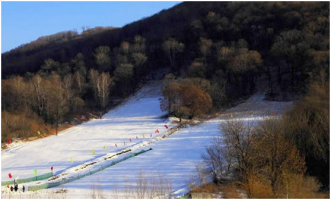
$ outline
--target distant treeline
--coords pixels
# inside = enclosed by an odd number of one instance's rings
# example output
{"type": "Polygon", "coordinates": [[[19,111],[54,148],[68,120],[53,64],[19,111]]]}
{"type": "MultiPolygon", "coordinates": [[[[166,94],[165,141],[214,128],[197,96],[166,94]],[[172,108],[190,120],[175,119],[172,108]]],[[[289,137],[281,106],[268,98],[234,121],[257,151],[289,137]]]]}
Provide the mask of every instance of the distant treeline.
{"type": "MultiPolygon", "coordinates": [[[[61,63],[66,63],[79,53],[84,55],[87,69],[98,67],[93,55],[95,49],[101,46],[108,46],[112,49],[120,46],[123,41],[132,41],[135,35],[139,35],[146,39],[146,55],[149,59],[146,64],[155,69],[168,66],[172,66],[172,72],[176,75],[200,77],[210,80],[221,79],[226,76],[228,88],[235,88],[233,96],[239,96],[247,94],[248,90],[253,91],[255,76],[265,75],[267,78],[271,95],[278,93],[295,92],[305,92],[309,81],[322,67],[328,74],[329,25],[328,21],[329,2],[221,2],[184,2],[168,10],[162,11],[155,15],[127,25],[122,28],[110,30],[103,30],[98,33],[59,43],[50,43],[44,46],[28,44],[32,48],[20,48],[2,55],[2,79],[14,74],[23,75],[27,72],[35,73],[40,69],[46,59],[50,58],[61,63]],[[163,42],[171,38],[184,45],[184,50],[177,52],[169,51],[176,56],[174,61],[166,57],[163,46],[163,42]],[[194,70],[198,70],[198,65],[201,70],[201,74],[193,74],[194,70]],[[260,60],[251,62],[255,58],[260,60]],[[236,88],[240,90],[236,95],[236,88]],[[236,70],[235,65],[239,65],[236,70]],[[251,61],[250,56],[254,57],[251,61]]],[[[74,33],[70,31],[54,35],[55,38],[71,38],[74,33]]]]}
{"type": "Polygon", "coordinates": [[[61,42],[65,42],[85,36],[102,32],[108,30],[112,30],[116,28],[114,27],[101,27],[99,26],[94,28],[90,28],[86,26],[82,27],[82,31],[80,35],[77,30],[64,31],[50,35],[46,36],[42,36],[40,37],[36,40],[26,44],[23,44],[11,50],[10,49],[10,53],[24,52],[36,49],[39,49],[46,46],[47,45],[61,42]]]}

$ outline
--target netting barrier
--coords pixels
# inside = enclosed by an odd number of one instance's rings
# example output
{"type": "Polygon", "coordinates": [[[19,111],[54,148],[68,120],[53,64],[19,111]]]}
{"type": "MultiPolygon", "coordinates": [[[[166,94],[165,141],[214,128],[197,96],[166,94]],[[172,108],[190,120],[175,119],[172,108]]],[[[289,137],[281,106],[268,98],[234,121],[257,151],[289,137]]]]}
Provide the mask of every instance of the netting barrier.
{"type": "MultiPolygon", "coordinates": [[[[17,179],[17,184],[25,183],[30,182],[36,181],[39,180],[43,180],[49,178],[53,176],[53,172],[51,172],[37,176],[29,178],[21,179],[17,179]]],[[[13,185],[14,183],[14,182],[12,179],[11,181],[7,181],[1,182],[1,186],[8,185],[13,185]]]]}
{"type": "Polygon", "coordinates": [[[108,163],[105,165],[101,165],[101,167],[93,170],[90,170],[89,173],[87,173],[73,177],[64,178],[60,181],[55,182],[47,183],[42,184],[33,186],[28,186],[28,191],[34,191],[54,187],[70,182],[80,179],[86,176],[91,175],[100,171],[107,168],[119,163],[128,159],[139,155],[148,151],[152,150],[152,148],[151,148],[147,150],[141,150],[140,152],[134,153],[133,153],[129,156],[127,156],[119,160],[108,163]]]}

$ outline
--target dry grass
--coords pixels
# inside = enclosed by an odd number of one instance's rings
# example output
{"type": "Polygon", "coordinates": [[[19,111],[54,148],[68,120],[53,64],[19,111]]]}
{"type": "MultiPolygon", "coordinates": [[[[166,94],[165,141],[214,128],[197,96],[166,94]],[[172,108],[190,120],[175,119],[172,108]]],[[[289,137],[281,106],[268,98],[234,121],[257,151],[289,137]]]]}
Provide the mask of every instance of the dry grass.
{"type": "MultiPolygon", "coordinates": [[[[26,142],[27,141],[34,141],[39,139],[42,138],[48,137],[52,135],[55,135],[56,133],[55,127],[50,125],[46,125],[43,123],[38,123],[32,120],[28,120],[28,124],[23,128],[18,128],[16,129],[23,130],[24,128],[24,132],[29,132],[29,134],[24,137],[24,136],[21,137],[22,141],[26,142]],[[38,131],[42,132],[40,133],[42,134],[38,135],[38,131]]],[[[3,135],[1,135],[6,137],[1,140],[5,140],[5,142],[7,142],[10,138],[13,142],[13,138],[15,138],[15,132],[13,133],[4,133],[2,132],[3,135]]],[[[63,125],[58,128],[58,132],[62,131],[69,128],[73,127],[74,126],[69,124],[67,125],[63,125]]],[[[7,149],[8,147],[6,143],[3,143],[2,142],[1,149],[2,150],[7,149]]]]}
{"type": "Polygon", "coordinates": [[[324,195],[324,193],[319,192],[320,184],[317,180],[317,178],[300,175],[288,175],[285,177],[285,181],[284,185],[285,185],[282,190],[279,197],[282,198],[292,198],[297,199],[301,198],[308,199],[312,199],[325,198],[323,197],[329,198],[329,194],[328,196],[324,195]]]}
{"type": "MultiPolygon", "coordinates": [[[[250,191],[249,198],[258,199],[260,198],[263,199],[275,198],[272,192],[270,184],[261,181],[256,179],[252,179],[254,180],[250,180],[249,185],[246,184],[242,185],[232,182],[222,183],[218,185],[211,183],[204,184],[193,189],[192,189],[190,193],[212,193],[217,194],[221,193],[223,199],[238,199],[243,198],[243,194],[248,194],[248,191],[250,191]]],[[[290,177],[288,189],[282,188],[277,197],[277,198],[312,199],[329,199],[329,192],[317,192],[319,184],[318,184],[315,178],[299,176],[290,177]]]]}
{"type": "Polygon", "coordinates": [[[223,198],[228,199],[237,199],[241,198],[241,197],[238,190],[239,188],[239,186],[233,183],[230,183],[226,184],[222,184],[219,186],[221,193],[222,191],[223,198]]]}
{"type": "Polygon", "coordinates": [[[243,197],[239,194],[240,187],[238,184],[229,182],[227,183],[222,183],[218,185],[217,185],[213,183],[208,183],[195,188],[195,189],[192,190],[191,193],[212,193],[217,194],[221,193],[223,198],[228,199],[238,199],[243,197]]]}
{"type": "Polygon", "coordinates": [[[200,193],[204,192],[209,193],[216,193],[220,192],[220,187],[216,185],[213,183],[206,183],[208,184],[204,184],[195,188],[190,192],[195,193],[200,193]]]}
{"type": "MultiPolygon", "coordinates": [[[[56,130],[54,126],[55,125],[45,124],[41,118],[34,113],[29,112],[25,113],[18,113],[3,111],[1,114],[1,120],[2,124],[1,129],[1,150],[8,149],[7,144],[9,140],[14,140],[15,138],[19,138],[23,141],[32,141],[47,137],[56,134],[56,130]],[[40,131],[40,135],[39,136],[38,131],[40,131]]],[[[69,128],[75,126],[70,124],[65,124],[58,127],[58,132],[62,131],[69,128]]],[[[98,114],[91,114],[95,116],[98,116],[98,114]]],[[[82,113],[87,116],[86,111],[86,112],[82,113]]],[[[91,111],[90,113],[95,113],[91,111]]],[[[77,115],[80,116],[82,115],[77,115]]]]}
{"type": "Polygon", "coordinates": [[[265,181],[262,181],[256,177],[249,177],[248,182],[242,185],[242,189],[247,192],[248,197],[251,198],[274,198],[274,196],[272,192],[272,189],[269,183],[265,181]]]}
{"type": "Polygon", "coordinates": [[[327,192],[319,192],[314,195],[318,196],[315,198],[320,199],[330,199],[330,196],[329,191],[327,192]]]}

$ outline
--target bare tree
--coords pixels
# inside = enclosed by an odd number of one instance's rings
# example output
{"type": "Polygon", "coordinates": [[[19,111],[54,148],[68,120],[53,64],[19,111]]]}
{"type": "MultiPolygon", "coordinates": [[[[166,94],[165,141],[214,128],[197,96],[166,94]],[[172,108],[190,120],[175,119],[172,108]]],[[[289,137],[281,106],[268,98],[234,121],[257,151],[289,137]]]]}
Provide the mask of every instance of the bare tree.
{"type": "Polygon", "coordinates": [[[111,78],[109,73],[101,73],[101,74],[98,79],[97,84],[97,91],[100,102],[101,108],[104,109],[105,109],[108,104],[109,100],[110,90],[110,86],[112,82],[112,78],[111,78]]]}
{"type": "Polygon", "coordinates": [[[195,61],[193,61],[190,66],[188,70],[188,73],[190,77],[201,77],[201,78],[205,77],[206,68],[203,62],[195,61]]]}
{"type": "Polygon", "coordinates": [[[91,198],[94,199],[104,199],[106,198],[104,193],[102,185],[101,186],[100,181],[99,177],[98,177],[96,182],[91,185],[91,198]]]}
{"type": "Polygon", "coordinates": [[[303,174],[305,171],[305,163],[303,158],[299,154],[294,144],[293,144],[284,137],[284,130],[282,126],[279,121],[275,120],[268,120],[258,125],[254,135],[254,151],[253,149],[255,168],[260,169],[258,172],[258,176],[270,181],[271,185],[272,192],[274,197],[278,197],[279,191],[283,183],[284,178],[285,174],[303,174]]]}
{"type": "Polygon", "coordinates": [[[49,58],[45,60],[43,65],[42,65],[40,70],[39,73],[43,75],[48,75],[53,71],[57,71],[59,68],[60,67],[60,63],[53,60],[54,59],[49,58]]]}
{"type": "Polygon", "coordinates": [[[84,62],[84,57],[82,53],[78,53],[75,58],[71,60],[71,64],[73,65],[73,69],[76,73],[78,70],[80,74],[84,77],[86,77],[87,72],[86,67],[85,60],[84,62]]]}
{"type": "MultiPolygon", "coordinates": [[[[172,185],[169,179],[164,176],[161,172],[154,173],[151,175],[146,175],[143,171],[139,171],[139,172],[135,179],[136,180],[135,182],[131,182],[132,179],[127,179],[129,178],[125,177],[125,185],[124,190],[120,192],[125,196],[122,197],[131,199],[136,198],[141,199],[146,198],[150,199],[157,198],[163,199],[172,197],[172,185]]],[[[116,190],[112,192],[118,192],[115,187],[116,190]]]]}
{"type": "Polygon", "coordinates": [[[195,167],[197,173],[198,185],[201,185],[199,186],[206,184],[207,182],[207,178],[209,173],[208,172],[206,169],[204,164],[196,164],[195,167]]]}
{"type": "Polygon", "coordinates": [[[105,70],[110,70],[111,65],[110,52],[110,47],[106,46],[101,46],[96,49],[94,54],[95,58],[100,70],[104,71],[105,70]]]}
{"type": "Polygon", "coordinates": [[[212,107],[212,100],[209,94],[201,89],[199,86],[191,85],[181,85],[181,91],[180,95],[181,99],[181,107],[185,107],[188,108],[190,117],[194,117],[203,114],[207,113],[212,107]]]}
{"type": "Polygon", "coordinates": [[[34,100],[33,100],[35,108],[38,110],[39,116],[43,116],[45,110],[46,104],[46,90],[44,86],[44,82],[42,78],[39,74],[37,74],[32,78],[31,82],[33,89],[33,96],[34,100]]]}
{"type": "Polygon", "coordinates": [[[156,197],[159,196],[158,191],[158,187],[161,185],[158,185],[157,179],[155,175],[150,175],[152,176],[148,178],[148,188],[146,196],[146,198],[151,199],[156,197]]]}
{"type": "Polygon", "coordinates": [[[131,83],[134,73],[133,69],[133,65],[131,64],[119,64],[121,65],[117,66],[114,72],[114,78],[116,82],[124,84],[123,85],[123,93],[125,93],[131,91],[131,83]]]}
{"type": "Polygon", "coordinates": [[[146,194],[148,189],[148,180],[145,175],[143,171],[139,171],[136,182],[136,188],[135,192],[136,198],[141,199],[146,198],[146,194]]]}
{"type": "Polygon", "coordinates": [[[91,198],[94,199],[104,199],[105,197],[103,193],[103,189],[101,185],[97,184],[92,184],[91,187],[91,198]]]}
{"type": "Polygon", "coordinates": [[[198,116],[204,114],[208,112],[212,106],[212,100],[209,94],[201,89],[200,87],[193,84],[187,84],[183,82],[171,82],[166,85],[162,91],[164,95],[169,101],[169,113],[173,112],[177,117],[181,118],[185,116],[189,117],[193,117],[198,116]]]}
{"type": "Polygon", "coordinates": [[[133,53],[132,56],[133,61],[134,65],[135,75],[138,76],[140,75],[142,71],[142,67],[147,60],[148,58],[145,54],[141,53],[133,53]]]}
{"type": "Polygon", "coordinates": [[[8,95],[4,99],[8,100],[8,106],[11,106],[11,109],[15,110],[26,111],[31,103],[32,103],[31,96],[31,89],[29,86],[28,82],[27,82],[20,76],[15,76],[7,80],[2,81],[3,86],[2,89],[6,92],[2,94],[4,95],[8,95]]]}
{"type": "Polygon", "coordinates": [[[64,77],[63,82],[63,86],[65,90],[66,93],[65,98],[67,98],[67,101],[71,103],[69,104],[73,103],[70,101],[73,99],[74,95],[72,90],[73,84],[73,78],[72,74],[68,74],[64,77]]]}
{"type": "Polygon", "coordinates": [[[233,161],[237,163],[237,168],[239,171],[242,179],[245,180],[247,179],[249,174],[252,173],[253,167],[251,162],[253,155],[251,154],[252,150],[252,139],[253,123],[245,125],[243,122],[234,120],[235,121],[227,121],[221,124],[220,128],[224,137],[224,141],[227,146],[228,150],[234,159],[233,161]]]}
{"type": "Polygon", "coordinates": [[[106,108],[107,105],[109,100],[110,90],[110,86],[112,82],[112,78],[111,78],[109,73],[104,73],[104,72],[100,74],[95,70],[91,69],[89,74],[89,78],[94,92],[95,99],[99,104],[102,109],[106,108]]]}
{"type": "Polygon", "coordinates": [[[226,164],[225,161],[224,155],[223,154],[221,141],[219,137],[215,137],[211,145],[207,147],[206,148],[206,153],[203,153],[201,156],[208,169],[208,170],[212,175],[213,182],[218,183],[216,182],[220,181],[222,175],[225,169],[224,169],[226,164]]]}
{"type": "Polygon", "coordinates": [[[132,46],[132,52],[139,53],[140,53],[144,54],[145,52],[146,47],[145,45],[146,39],[139,35],[138,35],[134,37],[134,44],[132,46]]]}
{"type": "Polygon", "coordinates": [[[246,48],[241,48],[237,50],[236,55],[229,60],[229,66],[228,64],[229,69],[235,73],[245,73],[245,72],[253,70],[262,63],[262,59],[260,54],[257,51],[249,50],[246,48]]]}
{"type": "Polygon", "coordinates": [[[167,39],[169,40],[164,41],[162,46],[169,59],[171,67],[176,69],[176,57],[178,53],[183,51],[185,46],[183,43],[179,42],[176,39],[172,38],[167,39]]]}
{"type": "Polygon", "coordinates": [[[78,94],[81,95],[82,95],[85,87],[85,77],[79,72],[81,71],[76,71],[74,74],[74,84],[75,86],[78,90],[78,94]]]}
{"type": "Polygon", "coordinates": [[[225,144],[224,148],[219,148],[222,146],[216,143],[207,149],[207,156],[204,155],[204,161],[214,168],[214,166],[222,166],[221,159],[225,160],[229,165],[233,165],[239,173],[239,177],[238,178],[246,188],[249,197],[258,197],[258,189],[255,188],[260,186],[268,188],[269,195],[276,198],[283,191],[283,187],[287,187],[286,178],[292,175],[303,174],[305,171],[305,164],[304,160],[299,154],[294,144],[284,138],[284,129],[279,121],[269,120],[261,123],[257,126],[250,124],[244,124],[243,122],[234,120],[225,122],[220,126],[225,144]],[[220,160],[220,164],[216,162],[218,158],[220,160]],[[221,155],[217,157],[216,155],[221,155]]]}
{"type": "Polygon", "coordinates": [[[120,50],[123,54],[127,55],[128,54],[130,50],[130,46],[129,42],[124,41],[124,43],[123,41],[120,45],[120,50]]]}
{"type": "Polygon", "coordinates": [[[200,51],[202,55],[203,56],[205,57],[210,54],[211,48],[213,43],[211,39],[204,38],[200,38],[199,45],[200,51]]]}
{"type": "Polygon", "coordinates": [[[162,199],[168,198],[168,199],[172,198],[172,185],[169,179],[165,176],[159,171],[158,170],[156,181],[157,184],[155,184],[159,186],[157,187],[156,188],[156,192],[157,198],[164,198],[162,199]]]}
{"type": "Polygon", "coordinates": [[[47,88],[47,95],[46,112],[48,120],[49,120],[54,123],[57,124],[61,121],[63,117],[69,110],[69,105],[68,92],[70,92],[65,89],[63,82],[61,80],[60,76],[56,74],[52,75],[51,75],[49,80],[45,81],[45,84],[47,88]]]}
{"type": "Polygon", "coordinates": [[[118,186],[116,182],[113,186],[112,193],[113,194],[112,197],[114,199],[119,199],[118,190],[118,186]]]}

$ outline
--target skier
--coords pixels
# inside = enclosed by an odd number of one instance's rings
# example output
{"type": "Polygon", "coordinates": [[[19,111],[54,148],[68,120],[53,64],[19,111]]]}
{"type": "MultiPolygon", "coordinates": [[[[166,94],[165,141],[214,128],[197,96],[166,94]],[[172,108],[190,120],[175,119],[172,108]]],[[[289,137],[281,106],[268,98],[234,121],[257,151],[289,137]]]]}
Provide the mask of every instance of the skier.
{"type": "Polygon", "coordinates": [[[17,177],[15,180],[14,178],[14,188],[16,192],[18,189],[18,185],[16,181],[17,177]]]}
{"type": "Polygon", "coordinates": [[[23,189],[22,187],[23,192],[25,192],[25,188],[23,184],[23,189]]]}

